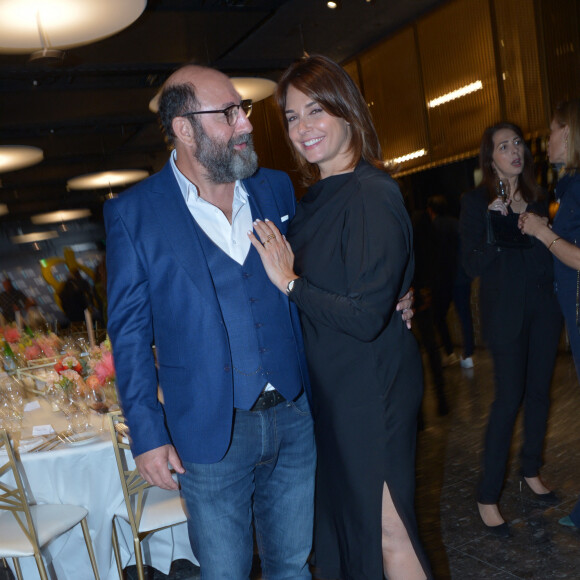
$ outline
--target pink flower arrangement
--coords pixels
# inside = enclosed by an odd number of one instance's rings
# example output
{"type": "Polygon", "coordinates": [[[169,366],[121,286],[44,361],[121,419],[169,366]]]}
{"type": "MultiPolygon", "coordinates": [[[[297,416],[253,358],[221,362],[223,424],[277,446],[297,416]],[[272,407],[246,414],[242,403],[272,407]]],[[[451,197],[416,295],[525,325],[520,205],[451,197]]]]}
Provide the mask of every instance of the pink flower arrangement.
{"type": "Polygon", "coordinates": [[[49,358],[54,357],[59,355],[61,345],[61,341],[56,334],[52,333],[45,335],[38,335],[35,340],[45,357],[49,358]]]}
{"type": "Polygon", "coordinates": [[[113,356],[111,349],[111,345],[108,339],[99,346],[91,349],[88,366],[96,376],[100,383],[102,385],[115,380],[116,375],[113,356]]]}
{"type": "Polygon", "coordinates": [[[90,375],[86,378],[85,383],[86,385],[89,390],[97,391],[101,390],[103,385],[102,384],[99,379],[96,375],[90,375]]]}
{"type": "Polygon", "coordinates": [[[25,347],[24,355],[27,360],[34,360],[43,357],[43,353],[41,349],[38,344],[32,344],[25,347]]]}
{"type": "Polygon", "coordinates": [[[21,337],[19,329],[15,326],[9,325],[4,327],[3,331],[4,339],[9,343],[14,344],[19,342],[21,337]]]}

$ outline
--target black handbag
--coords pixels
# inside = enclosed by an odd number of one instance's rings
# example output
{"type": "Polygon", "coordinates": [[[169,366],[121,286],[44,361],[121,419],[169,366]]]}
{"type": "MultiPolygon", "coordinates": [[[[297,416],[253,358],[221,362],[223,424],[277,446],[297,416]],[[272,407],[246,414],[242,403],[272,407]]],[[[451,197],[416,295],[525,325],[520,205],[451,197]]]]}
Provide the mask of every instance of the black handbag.
{"type": "Polygon", "coordinates": [[[504,217],[500,212],[492,211],[487,211],[487,243],[499,247],[527,249],[533,247],[533,238],[526,234],[522,234],[518,227],[519,214],[513,213],[509,213],[504,217]]]}

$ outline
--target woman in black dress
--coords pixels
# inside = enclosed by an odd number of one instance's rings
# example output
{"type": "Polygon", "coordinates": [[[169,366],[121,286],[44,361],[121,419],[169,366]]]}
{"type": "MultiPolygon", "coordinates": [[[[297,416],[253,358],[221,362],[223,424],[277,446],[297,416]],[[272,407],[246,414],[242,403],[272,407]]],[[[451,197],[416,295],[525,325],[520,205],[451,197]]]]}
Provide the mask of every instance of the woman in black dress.
{"type": "Polygon", "coordinates": [[[511,533],[498,507],[504,480],[515,422],[520,406],[524,406],[523,441],[520,456],[520,471],[524,481],[538,500],[546,504],[558,502],[556,495],[545,486],[539,475],[550,401],[549,392],[562,322],[554,290],[552,259],[548,250],[540,241],[519,232],[517,225],[519,213],[531,212],[539,216],[547,223],[547,201],[534,179],[532,155],[526,146],[520,128],[510,123],[501,123],[485,130],[480,147],[480,164],[483,174],[483,186],[463,196],[460,220],[460,230],[463,266],[472,277],[480,277],[479,295],[482,335],[492,355],[494,367],[495,397],[490,413],[485,438],[482,475],[477,491],[478,511],[487,530],[497,536],[506,537],[511,533]]]}
{"type": "Polygon", "coordinates": [[[398,580],[424,579],[431,574],[419,540],[414,510],[416,421],[423,390],[420,354],[414,338],[395,309],[398,300],[409,288],[413,274],[412,230],[400,191],[384,170],[379,142],[365,102],[355,84],[340,66],[324,57],[314,55],[295,63],[284,74],[278,86],[277,100],[302,172],[310,187],[297,210],[285,241],[271,222],[254,222],[256,235],[250,235],[272,282],[294,302],[300,310],[312,387],[312,405],[318,454],[315,522],[314,563],[321,577],[360,580],[398,580]]]}

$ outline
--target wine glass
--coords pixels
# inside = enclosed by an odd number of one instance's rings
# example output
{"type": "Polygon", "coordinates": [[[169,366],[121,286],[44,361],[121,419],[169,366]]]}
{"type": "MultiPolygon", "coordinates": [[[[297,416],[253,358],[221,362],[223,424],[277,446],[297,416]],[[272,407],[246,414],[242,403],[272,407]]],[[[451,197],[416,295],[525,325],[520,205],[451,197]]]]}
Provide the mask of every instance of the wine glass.
{"type": "Polygon", "coordinates": [[[509,199],[510,191],[510,187],[509,182],[502,179],[498,179],[496,186],[496,190],[498,198],[506,205],[507,205],[509,199]]]}

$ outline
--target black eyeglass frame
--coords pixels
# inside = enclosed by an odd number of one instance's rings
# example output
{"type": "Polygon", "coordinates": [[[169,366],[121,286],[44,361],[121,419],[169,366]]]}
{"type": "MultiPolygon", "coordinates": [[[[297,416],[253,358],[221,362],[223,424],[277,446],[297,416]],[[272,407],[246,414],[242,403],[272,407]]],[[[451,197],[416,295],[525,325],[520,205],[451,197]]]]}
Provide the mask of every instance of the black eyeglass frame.
{"type": "Polygon", "coordinates": [[[184,117],[202,114],[219,113],[223,113],[229,126],[234,126],[239,116],[239,109],[242,108],[242,109],[248,118],[252,111],[253,103],[252,99],[244,99],[238,104],[231,105],[223,109],[219,110],[196,111],[184,113],[178,116],[184,117]],[[233,109],[237,109],[237,113],[233,121],[231,121],[233,109]]]}

